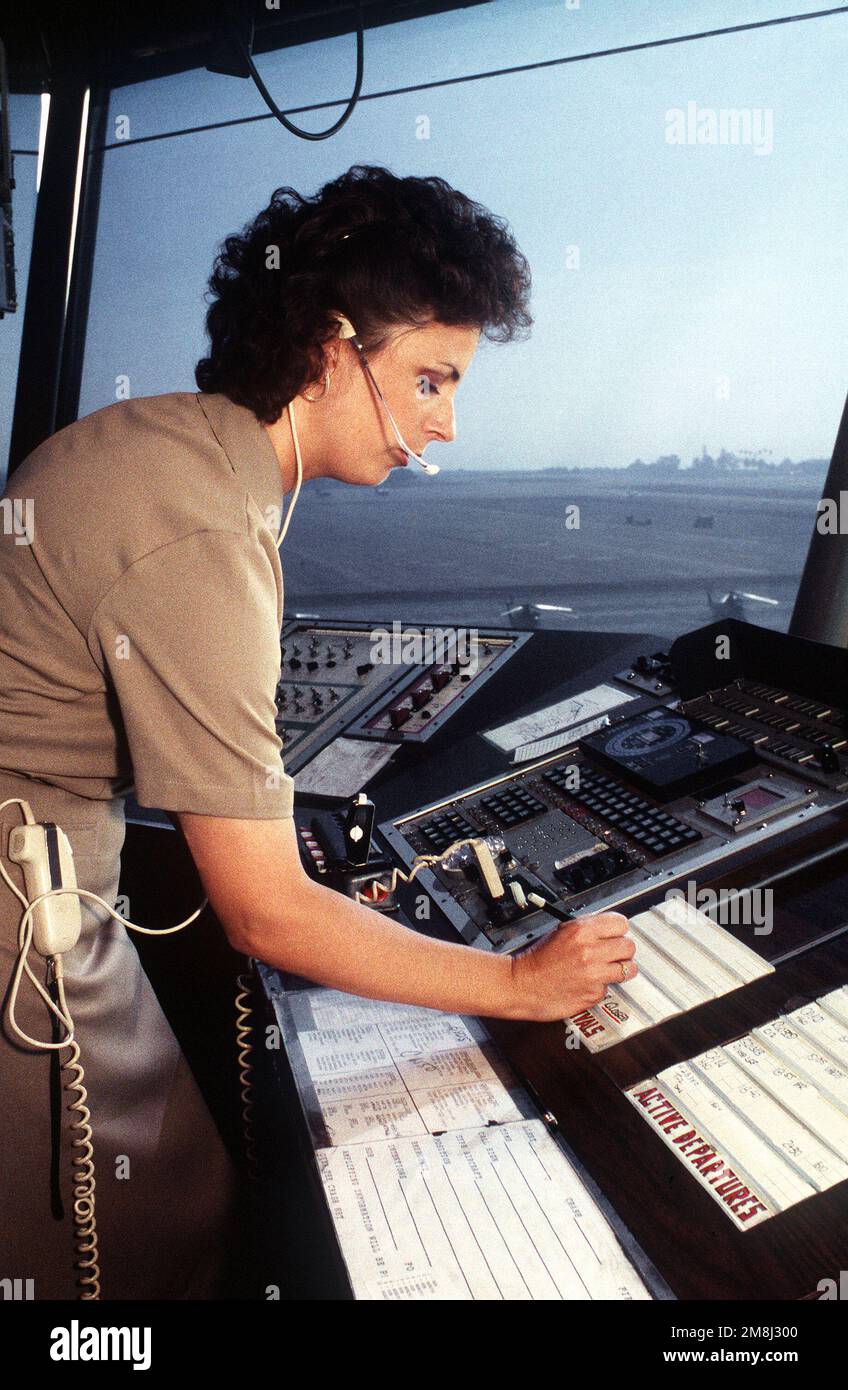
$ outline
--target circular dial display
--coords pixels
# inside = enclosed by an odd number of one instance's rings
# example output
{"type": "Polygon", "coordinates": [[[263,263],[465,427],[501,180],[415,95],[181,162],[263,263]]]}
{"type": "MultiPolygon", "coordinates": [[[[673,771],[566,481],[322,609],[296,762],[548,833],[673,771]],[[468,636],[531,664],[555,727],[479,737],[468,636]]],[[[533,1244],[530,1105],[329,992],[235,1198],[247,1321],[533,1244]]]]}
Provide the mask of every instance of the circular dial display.
{"type": "Polygon", "coordinates": [[[685,718],[670,714],[658,719],[641,723],[613,734],[604,746],[604,750],[609,756],[621,759],[647,758],[678,744],[691,735],[691,726],[685,718]]]}

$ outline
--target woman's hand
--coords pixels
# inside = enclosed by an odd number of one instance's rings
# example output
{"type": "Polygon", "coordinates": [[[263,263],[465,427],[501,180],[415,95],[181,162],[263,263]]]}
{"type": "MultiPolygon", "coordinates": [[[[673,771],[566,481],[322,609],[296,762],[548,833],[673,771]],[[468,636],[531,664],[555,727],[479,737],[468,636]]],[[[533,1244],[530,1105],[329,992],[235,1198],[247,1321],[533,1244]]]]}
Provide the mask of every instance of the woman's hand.
{"type": "Polygon", "coordinates": [[[629,977],[635,973],[633,940],[627,936],[627,919],[619,913],[597,914],[574,920],[532,949],[515,958],[425,936],[308,878],[302,866],[294,820],[235,819],[179,812],[179,821],[212,908],[236,951],[331,988],[376,999],[387,999],[451,1013],[544,1021],[567,1018],[602,999],[608,982],[621,983],[623,960],[629,977]]]}
{"type": "Polygon", "coordinates": [[[620,913],[610,912],[576,918],[537,945],[512,958],[513,982],[521,1009],[520,1016],[540,1021],[567,1019],[604,998],[608,984],[624,984],[622,962],[626,962],[626,978],[630,979],[639,972],[634,959],[636,948],[632,937],[627,935],[628,919],[620,913]]]}

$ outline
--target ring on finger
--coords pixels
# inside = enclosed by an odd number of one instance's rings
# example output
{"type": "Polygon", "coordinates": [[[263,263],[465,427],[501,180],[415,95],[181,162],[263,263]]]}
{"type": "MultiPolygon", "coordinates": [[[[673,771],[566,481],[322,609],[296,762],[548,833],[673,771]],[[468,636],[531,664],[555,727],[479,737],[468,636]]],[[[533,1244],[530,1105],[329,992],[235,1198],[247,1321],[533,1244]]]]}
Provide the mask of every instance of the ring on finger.
{"type": "Polygon", "coordinates": [[[619,963],[621,967],[622,973],[622,983],[626,982],[629,977],[628,962],[622,959],[619,963]]]}

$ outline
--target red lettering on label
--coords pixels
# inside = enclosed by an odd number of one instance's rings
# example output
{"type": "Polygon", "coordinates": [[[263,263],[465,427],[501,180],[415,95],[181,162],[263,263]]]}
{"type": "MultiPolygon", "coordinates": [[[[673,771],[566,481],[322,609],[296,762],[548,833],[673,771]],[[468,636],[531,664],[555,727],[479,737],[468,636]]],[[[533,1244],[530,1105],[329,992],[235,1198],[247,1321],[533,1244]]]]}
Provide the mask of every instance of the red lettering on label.
{"type": "Polygon", "coordinates": [[[685,1134],[676,1136],[672,1141],[675,1145],[680,1147],[682,1152],[689,1144],[698,1139],[697,1131],[690,1128],[685,1134]]]}
{"type": "Polygon", "coordinates": [[[674,1112],[668,1119],[661,1122],[660,1128],[666,1133],[688,1123],[678,1112],[674,1112]]]}
{"type": "Polygon", "coordinates": [[[723,1201],[730,1206],[734,1200],[740,1198],[744,1192],[748,1196],[748,1191],[738,1178],[731,1184],[729,1184],[721,1195],[723,1201]]]}
{"type": "Polygon", "coordinates": [[[727,1180],[716,1186],[715,1189],[718,1194],[723,1196],[730,1191],[737,1185],[741,1185],[741,1181],[735,1173],[731,1170],[727,1170],[727,1180]]]}
{"type": "Polygon", "coordinates": [[[572,1022],[576,1024],[583,1036],[590,1037],[600,1032],[606,1031],[604,1025],[589,1011],[586,1011],[573,1017],[572,1022]]]}
{"type": "Polygon", "coordinates": [[[615,1022],[622,1025],[628,1022],[630,1016],[625,1010],[613,1005],[604,1004],[602,1007],[604,1012],[615,1022]]]}
{"type": "Polygon", "coordinates": [[[725,1195],[722,1199],[733,1211],[737,1203],[744,1204],[744,1201],[753,1195],[746,1186],[742,1186],[738,1191],[725,1195]]]}
{"type": "Polygon", "coordinates": [[[751,1206],[748,1211],[743,1213],[738,1211],[734,1212],[741,1221],[746,1221],[758,1211],[767,1211],[767,1207],[757,1199],[753,1198],[751,1206]]]}

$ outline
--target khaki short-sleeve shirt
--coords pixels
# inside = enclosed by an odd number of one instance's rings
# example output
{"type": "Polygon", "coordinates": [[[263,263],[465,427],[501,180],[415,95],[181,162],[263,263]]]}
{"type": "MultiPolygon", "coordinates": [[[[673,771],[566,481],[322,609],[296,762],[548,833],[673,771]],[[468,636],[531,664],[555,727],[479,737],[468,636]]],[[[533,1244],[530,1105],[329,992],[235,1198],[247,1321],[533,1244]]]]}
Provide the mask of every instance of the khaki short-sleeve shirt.
{"type": "Polygon", "coordinates": [[[96,801],[133,791],[142,806],[240,818],[291,817],[294,782],[284,771],[275,720],[284,584],[277,547],[284,493],[279,463],[268,433],[250,410],[217,393],[176,392],[114,403],[64,428],[33,451],[10,479],[4,494],[0,562],[0,769],[28,775],[96,801]]]}

